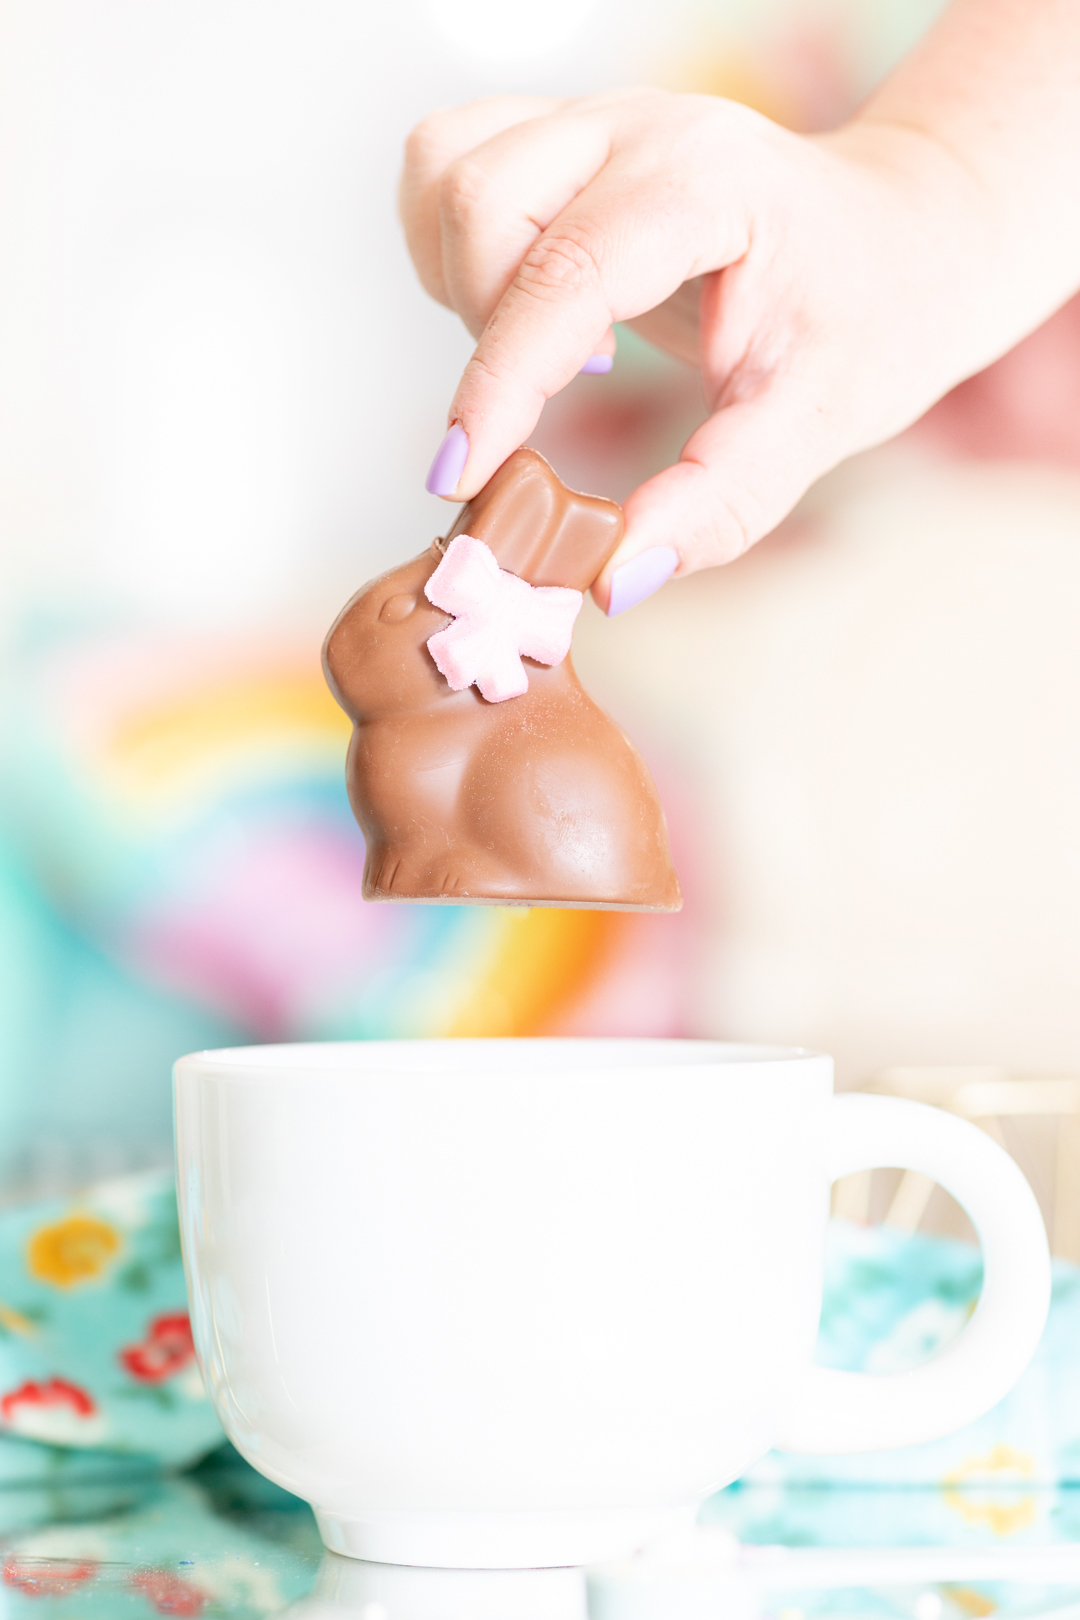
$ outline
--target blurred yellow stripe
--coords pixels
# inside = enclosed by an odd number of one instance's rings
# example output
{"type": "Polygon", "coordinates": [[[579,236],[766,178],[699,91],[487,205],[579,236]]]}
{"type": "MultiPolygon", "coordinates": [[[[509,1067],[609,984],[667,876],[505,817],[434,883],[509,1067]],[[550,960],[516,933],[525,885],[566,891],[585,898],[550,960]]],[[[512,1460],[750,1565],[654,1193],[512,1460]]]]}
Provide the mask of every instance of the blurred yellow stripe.
{"type": "Polygon", "coordinates": [[[172,702],[160,702],[127,715],[113,728],[104,754],[106,767],[123,778],[127,789],[159,794],[192,772],[204,769],[210,756],[226,756],[276,743],[295,746],[298,741],[344,753],[352,725],[331,697],[320,671],[287,671],[278,667],[197,689],[172,702]]]}
{"type": "Polygon", "coordinates": [[[509,911],[500,914],[502,924],[489,959],[490,965],[471,990],[446,1032],[453,1037],[541,1035],[595,980],[607,962],[627,919],[619,913],[550,908],[539,908],[523,912],[509,911]]]}

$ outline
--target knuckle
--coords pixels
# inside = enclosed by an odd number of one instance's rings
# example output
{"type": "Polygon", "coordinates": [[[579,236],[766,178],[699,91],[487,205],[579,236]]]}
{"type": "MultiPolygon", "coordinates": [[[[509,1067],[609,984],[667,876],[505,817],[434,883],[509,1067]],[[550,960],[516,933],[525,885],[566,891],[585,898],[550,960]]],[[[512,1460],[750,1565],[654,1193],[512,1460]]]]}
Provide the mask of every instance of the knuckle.
{"type": "Polygon", "coordinates": [[[700,483],[687,532],[686,558],[692,569],[719,565],[733,561],[745,554],[765,531],[764,515],[752,490],[744,486],[732,489],[728,480],[721,481],[716,471],[706,463],[693,458],[689,464],[697,468],[700,483]]]}
{"type": "Polygon", "coordinates": [[[532,246],[521,263],[518,279],[524,290],[539,297],[566,298],[582,292],[598,290],[603,286],[599,250],[582,234],[563,232],[558,235],[542,236],[532,246]]]}
{"type": "Polygon", "coordinates": [[[736,506],[729,506],[719,527],[717,536],[720,558],[723,562],[735,560],[746,553],[755,542],[758,536],[758,527],[747,512],[740,511],[736,506]]]}
{"type": "Polygon", "coordinates": [[[423,169],[429,167],[442,143],[443,117],[437,113],[425,117],[410,131],[405,142],[405,163],[407,169],[423,169]]]}
{"type": "Polygon", "coordinates": [[[734,561],[749,550],[767,531],[769,526],[763,504],[752,489],[746,488],[724,501],[718,514],[713,543],[720,562],[734,561]]]}
{"type": "Polygon", "coordinates": [[[501,430],[515,443],[523,443],[536,425],[547,399],[544,389],[518,365],[509,364],[497,353],[486,353],[481,349],[469,360],[452,408],[469,433],[474,425],[492,419],[492,401],[499,401],[498,418],[501,430]]]}
{"type": "Polygon", "coordinates": [[[473,215],[482,205],[490,190],[490,179],[477,164],[467,157],[455,161],[447,168],[439,184],[439,210],[445,215],[456,218],[473,215]]]}

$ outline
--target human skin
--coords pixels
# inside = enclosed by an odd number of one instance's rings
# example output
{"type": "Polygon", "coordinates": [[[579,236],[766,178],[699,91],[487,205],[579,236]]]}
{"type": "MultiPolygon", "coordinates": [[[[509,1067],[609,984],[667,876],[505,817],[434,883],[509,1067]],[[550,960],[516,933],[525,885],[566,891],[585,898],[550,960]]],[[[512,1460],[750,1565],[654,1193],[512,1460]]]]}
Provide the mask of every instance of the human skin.
{"type": "Polygon", "coordinates": [[[595,355],[614,352],[613,322],[627,322],[656,344],[700,369],[710,416],[685,445],[678,462],[641,485],[625,502],[625,538],[592,589],[608,610],[615,573],[637,558],[614,590],[622,607],[665,578],[664,547],[680,575],[733,560],[776,525],[813,481],[846,457],[899,433],[953,386],[1005,353],[1080,288],[1080,0],[957,0],[850,123],[825,135],[798,136],[735,102],[635,88],[576,100],[500,97],[432,114],[408,138],[400,208],[410,250],[426,291],[458,313],[477,341],[447,415],[459,432],[438,492],[457,502],[471,497],[534,428],[544,404],[595,355]]]}

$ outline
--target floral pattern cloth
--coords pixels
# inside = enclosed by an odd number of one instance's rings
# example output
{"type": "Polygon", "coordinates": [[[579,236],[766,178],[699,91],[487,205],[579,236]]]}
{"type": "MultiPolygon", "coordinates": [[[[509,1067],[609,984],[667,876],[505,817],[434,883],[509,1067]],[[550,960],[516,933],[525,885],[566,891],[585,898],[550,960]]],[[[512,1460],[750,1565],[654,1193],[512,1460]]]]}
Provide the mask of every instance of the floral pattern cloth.
{"type": "MultiPolygon", "coordinates": [[[[1055,1259],[1050,1319],[1033,1362],[1010,1394],[983,1418],[941,1441],[894,1451],[843,1457],[771,1454],[703,1507],[702,1522],[727,1528],[742,1542],[789,1546],[878,1547],[1045,1545],[1080,1536],[1080,1375],[1075,1352],[1080,1340],[1080,1267],[1055,1259]]],[[[982,1284],[981,1253],[971,1244],[834,1221],[829,1230],[824,1303],[815,1358],[827,1366],[872,1373],[901,1371],[936,1353],[960,1332],[971,1314],[982,1284]]],[[[776,1611],[815,1617],[899,1617],[968,1620],[975,1616],[1080,1618],[1080,1589],[1024,1584],[987,1583],[786,1593],[776,1611]]]]}
{"type": "Polygon", "coordinates": [[[177,1466],[192,1462],[220,1443],[223,1435],[208,1403],[196,1363],[186,1300],[173,1177],[163,1170],[99,1183],[79,1199],[8,1211],[0,1216],[0,1480],[68,1476],[91,1451],[100,1470],[104,1453],[177,1466]]]}
{"type": "Polygon", "coordinates": [[[162,1615],[194,1620],[256,1620],[281,1613],[312,1589],[322,1550],[314,1520],[306,1506],[265,1481],[237,1459],[229,1459],[224,1468],[182,1477],[146,1479],[137,1493],[95,1506],[79,1499],[49,1515],[49,1523],[35,1519],[36,1504],[21,1491],[0,1492],[0,1614],[44,1620],[151,1620],[162,1615]]]}
{"type": "MultiPolygon", "coordinates": [[[[971,1490],[1011,1492],[1018,1488],[1030,1507],[1030,1492],[1054,1485],[1080,1485],[1080,1369],[1076,1360],[1080,1336],[1080,1266],[1054,1259],[1051,1311],[1043,1338],[1030,1366],[1010,1393],[981,1419],[938,1441],[898,1450],[841,1457],[771,1454],[747,1474],[749,1482],[808,1485],[928,1485],[943,1493],[971,1490]]],[[[827,1250],[824,1302],[815,1359],[827,1366],[871,1373],[900,1372],[928,1358],[957,1336],[974,1310],[983,1279],[980,1250],[968,1243],[833,1220],[827,1250]]]]}
{"type": "MultiPolygon", "coordinates": [[[[39,1484],[43,1490],[97,1488],[109,1471],[186,1467],[224,1440],[198,1374],[187,1311],[173,1178],[165,1170],[98,1183],[77,1199],[0,1213],[0,1483],[39,1484]]],[[[780,1503],[778,1519],[769,1505],[770,1538],[786,1540],[784,1514],[805,1487],[929,1486],[931,1491],[904,1494],[904,1516],[915,1539],[954,1539],[962,1533],[1033,1538],[1049,1532],[1047,1487],[1080,1485],[1080,1385],[1074,1349],[1080,1341],[1080,1267],[1055,1260],[1051,1317],[1035,1360],[1011,1394],[983,1419],[931,1445],[847,1458],[770,1455],[750,1471],[743,1486],[757,1488],[741,1507],[780,1503]]],[[[828,1365],[872,1372],[899,1371],[936,1352],[962,1329],[978,1296],[983,1271],[978,1250],[966,1243],[832,1222],[817,1359],[828,1365]]],[[[793,1523],[787,1528],[800,1541],[807,1527],[793,1523]]],[[[849,1504],[846,1510],[852,1529],[860,1516],[849,1504]]]]}

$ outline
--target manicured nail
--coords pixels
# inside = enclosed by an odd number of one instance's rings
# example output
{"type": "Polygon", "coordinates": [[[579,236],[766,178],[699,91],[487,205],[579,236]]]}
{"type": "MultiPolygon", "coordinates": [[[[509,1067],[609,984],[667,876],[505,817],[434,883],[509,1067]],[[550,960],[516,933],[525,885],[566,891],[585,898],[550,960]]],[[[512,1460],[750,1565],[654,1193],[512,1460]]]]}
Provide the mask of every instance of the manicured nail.
{"type": "Polygon", "coordinates": [[[453,423],[436,454],[426,479],[425,490],[435,495],[447,497],[452,496],[457,487],[469,454],[469,438],[459,423],[453,423]]]}
{"type": "Polygon", "coordinates": [[[670,546],[660,546],[647,549],[616,569],[612,578],[608,616],[615,616],[637,605],[658,590],[673,574],[679,562],[678,552],[670,546]]]}
{"type": "Polygon", "coordinates": [[[580,369],[580,374],[593,375],[603,375],[608,373],[613,369],[614,357],[610,355],[597,353],[589,357],[580,369]]]}

